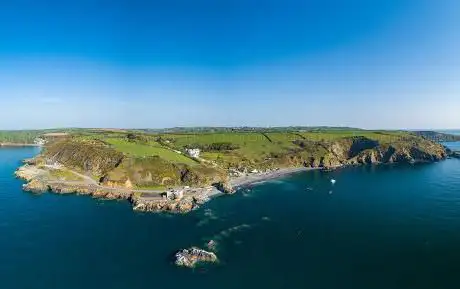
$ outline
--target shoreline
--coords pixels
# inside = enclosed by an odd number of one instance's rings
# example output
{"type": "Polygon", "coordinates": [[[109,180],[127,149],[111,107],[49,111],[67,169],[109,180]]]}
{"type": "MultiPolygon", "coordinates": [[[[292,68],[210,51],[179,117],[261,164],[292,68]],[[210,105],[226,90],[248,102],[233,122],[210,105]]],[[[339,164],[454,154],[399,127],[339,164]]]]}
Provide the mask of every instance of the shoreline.
{"type": "Polygon", "coordinates": [[[292,168],[282,168],[275,171],[270,172],[266,173],[259,173],[247,175],[245,176],[237,177],[230,179],[229,183],[232,188],[236,190],[242,187],[248,186],[255,183],[268,181],[269,180],[276,179],[291,175],[296,173],[317,170],[322,170],[325,168],[319,167],[314,168],[310,167],[294,167],[292,168]]]}
{"type": "MultiPolygon", "coordinates": [[[[282,168],[272,171],[257,173],[252,173],[237,177],[230,177],[227,183],[228,187],[223,190],[215,186],[195,187],[178,187],[171,190],[176,191],[180,191],[181,197],[175,197],[171,198],[167,197],[166,192],[143,190],[138,190],[130,188],[114,187],[109,187],[98,184],[94,184],[95,180],[89,180],[85,175],[83,181],[57,181],[42,179],[48,170],[27,164],[18,168],[15,173],[16,177],[27,181],[23,186],[23,190],[39,193],[49,191],[59,194],[66,194],[89,195],[95,198],[108,200],[123,199],[130,201],[134,211],[153,212],[187,213],[198,208],[205,203],[213,199],[226,195],[231,195],[241,189],[251,185],[289,176],[297,173],[318,170],[323,170],[330,171],[352,166],[364,165],[366,164],[350,164],[331,167],[298,167],[282,168]]],[[[77,175],[82,176],[82,174],[69,170],[77,175]]],[[[421,163],[424,161],[418,161],[417,163],[421,163]]],[[[380,165],[384,163],[374,163],[380,165]]]]}
{"type": "Polygon", "coordinates": [[[81,180],[73,181],[59,180],[49,179],[49,167],[38,167],[32,164],[26,163],[18,168],[15,172],[16,177],[26,182],[22,185],[23,191],[37,193],[51,192],[57,194],[66,194],[87,195],[97,199],[110,200],[118,200],[123,199],[129,201],[135,211],[152,212],[160,212],[187,213],[199,207],[203,204],[216,197],[225,194],[213,186],[195,187],[178,187],[163,191],[159,190],[142,190],[125,187],[117,187],[105,186],[77,172],[68,169],[66,170],[82,178],[81,180]]]}

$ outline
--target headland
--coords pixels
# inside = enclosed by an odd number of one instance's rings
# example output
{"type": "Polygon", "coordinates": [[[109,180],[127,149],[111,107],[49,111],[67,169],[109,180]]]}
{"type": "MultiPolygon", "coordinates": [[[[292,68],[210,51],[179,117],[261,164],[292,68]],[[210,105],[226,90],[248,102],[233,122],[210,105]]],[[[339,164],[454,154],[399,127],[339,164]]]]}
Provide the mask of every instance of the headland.
{"type": "Polygon", "coordinates": [[[233,193],[240,187],[297,172],[316,169],[331,170],[347,166],[375,164],[433,162],[443,160],[451,153],[440,143],[416,133],[401,131],[371,131],[355,129],[269,129],[246,129],[220,130],[216,129],[208,131],[153,132],[146,130],[81,130],[62,133],[44,134],[36,136],[44,150],[37,156],[26,161],[16,172],[16,176],[25,180],[24,190],[38,193],[46,191],[62,194],[75,193],[106,199],[125,199],[132,203],[134,210],[153,212],[165,211],[172,212],[189,212],[215,196],[233,193]]]}

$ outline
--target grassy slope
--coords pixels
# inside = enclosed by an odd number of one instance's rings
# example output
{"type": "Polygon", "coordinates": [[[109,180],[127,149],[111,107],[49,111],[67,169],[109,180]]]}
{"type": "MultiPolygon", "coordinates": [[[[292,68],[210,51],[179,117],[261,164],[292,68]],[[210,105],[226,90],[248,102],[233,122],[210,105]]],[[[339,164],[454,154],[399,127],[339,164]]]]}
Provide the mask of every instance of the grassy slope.
{"type": "Polygon", "coordinates": [[[74,134],[83,133],[87,133],[90,131],[86,129],[68,128],[59,129],[55,129],[33,130],[0,130],[0,143],[6,143],[29,144],[33,144],[35,139],[42,136],[44,134],[48,133],[61,132],[65,132],[74,134]]]}
{"type": "Polygon", "coordinates": [[[402,137],[406,137],[410,135],[406,132],[398,131],[368,131],[358,130],[340,131],[336,131],[324,131],[306,132],[302,132],[298,134],[308,139],[317,141],[324,140],[328,141],[335,140],[346,137],[364,137],[382,142],[390,142],[398,140],[402,137]]]}
{"type": "Polygon", "coordinates": [[[118,138],[109,138],[103,140],[111,145],[117,150],[131,156],[136,157],[141,157],[158,156],[167,161],[175,163],[181,163],[189,165],[195,165],[198,163],[190,158],[184,155],[163,147],[159,144],[155,142],[148,142],[147,144],[143,144],[134,142],[130,142],[124,139],[118,138]]]}
{"type": "MultiPolygon", "coordinates": [[[[208,156],[218,156],[230,158],[234,156],[244,157],[252,159],[258,159],[271,152],[280,150],[284,147],[288,147],[292,145],[286,140],[281,144],[270,141],[264,134],[256,132],[252,133],[230,133],[214,133],[192,134],[174,134],[162,135],[167,139],[171,139],[174,147],[181,149],[190,144],[205,144],[207,145],[222,142],[228,142],[239,146],[238,149],[221,153],[204,153],[208,156]]],[[[272,133],[275,134],[282,134],[280,133],[272,133]]]]}
{"type": "MultiPolygon", "coordinates": [[[[294,131],[278,132],[270,132],[264,133],[260,132],[248,133],[213,133],[191,134],[164,134],[162,137],[171,141],[172,146],[176,148],[181,149],[190,144],[209,144],[219,142],[228,142],[239,145],[240,148],[235,150],[222,152],[206,152],[202,154],[202,157],[220,163],[230,163],[233,165],[246,160],[260,162],[274,154],[285,153],[299,148],[293,142],[303,140],[314,142],[321,141],[334,141],[346,137],[363,136],[375,140],[386,143],[392,142],[399,139],[404,136],[409,136],[409,133],[394,131],[389,132],[354,130],[316,130],[309,132],[298,132],[294,131]]],[[[311,147],[312,155],[324,153],[320,149],[311,147]]]]}
{"type": "Polygon", "coordinates": [[[67,139],[66,140],[58,141],[47,146],[43,154],[45,158],[53,160],[65,165],[70,168],[75,169],[81,172],[90,174],[94,176],[102,176],[117,166],[123,158],[123,154],[120,152],[106,146],[103,142],[97,140],[67,139]]]}
{"type": "Polygon", "coordinates": [[[33,144],[36,137],[37,137],[43,132],[39,131],[0,131],[0,143],[16,143],[29,144],[33,144]]]}

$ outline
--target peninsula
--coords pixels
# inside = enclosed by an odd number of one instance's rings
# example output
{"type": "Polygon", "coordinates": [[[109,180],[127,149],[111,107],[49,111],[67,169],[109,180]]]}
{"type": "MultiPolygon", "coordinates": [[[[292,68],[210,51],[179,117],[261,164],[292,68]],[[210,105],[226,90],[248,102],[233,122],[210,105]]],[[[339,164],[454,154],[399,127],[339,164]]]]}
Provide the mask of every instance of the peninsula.
{"type": "Polygon", "coordinates": [[[188,212],[218,194],[234,192],[237,188],[246,184],[302,170],[315,169],[329,170],[351,165],[432,162],[445,159],[449,153],[443,145],[419,134],[403,131],[374,131],[346,128],[257,128],[224,128],[178,129],[152,131],[148,130],[81,129],[49,134],[41,132],[34,137],[43,147],[41,153],[32,159],[25,160],[23,165],[16,172],[16,176],[27,181],[23,190],[35,192],[49,191],[61,194],[73,193],[89,195],[97,198],[130,200],[135,211],[157,211],[188,212]]]}

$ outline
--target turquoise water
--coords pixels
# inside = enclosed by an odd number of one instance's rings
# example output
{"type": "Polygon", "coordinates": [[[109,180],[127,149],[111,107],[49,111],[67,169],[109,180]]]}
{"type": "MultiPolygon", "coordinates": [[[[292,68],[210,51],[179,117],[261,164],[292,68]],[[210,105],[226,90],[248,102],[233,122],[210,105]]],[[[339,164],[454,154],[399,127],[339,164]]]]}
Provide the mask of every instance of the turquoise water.
{"type": "Polygon", "coordinates": [[[451,134],[460,135],[460,130],[439,130],[439,132],[441,132],[451,134]]]}
{"type": "Polygon", "coordinates": [[[448,147],[453,150],[458,151],[460,151],[460,142],[445,142],[442,144],[448,147]]]}
{"type": "Polygon", "coordinates": [[[428,165],[403,166],[358,167],[327,173],[317,171],[304,173],[254,186],[250,191],[215,199],[202,208],[187,215],[176,216],[134,213],[128,203],[123,201],[100,201],[80,196],[61,196],[52,194],[34,195],[20,191],[21,182],[11,176],[21,159],[35,155],[34,148],[2,148],[0,155],[0,289],[37,288],[124,288],[214,288],[279,288],[340,289],[459,288],[460,256],[460,160],[454,159],[428,165]],[[218,241],[220,263],[191,270],[177,268],[171,264],[171,255],[178,249],[194,245],[201,246],[211,238],[218,241]],[[330,181],[331,177],[338,181],[334,186],[330,181]]]}

